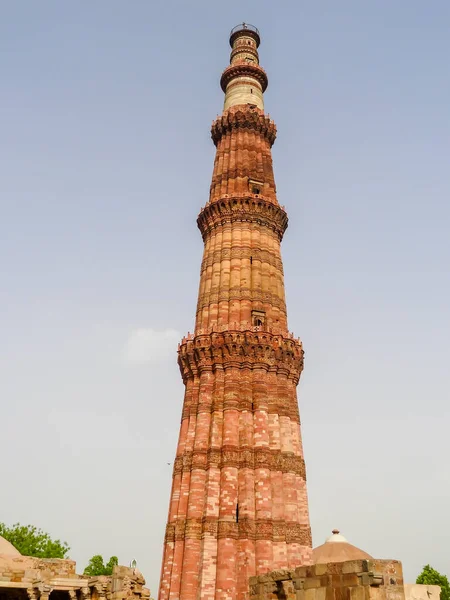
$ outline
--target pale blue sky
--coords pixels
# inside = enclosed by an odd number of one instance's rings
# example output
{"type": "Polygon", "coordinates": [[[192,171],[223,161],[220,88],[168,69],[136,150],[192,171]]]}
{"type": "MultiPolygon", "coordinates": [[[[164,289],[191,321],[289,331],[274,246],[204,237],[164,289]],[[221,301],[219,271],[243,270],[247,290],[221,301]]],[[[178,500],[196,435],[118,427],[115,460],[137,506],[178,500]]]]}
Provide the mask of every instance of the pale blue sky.
{"type": "Polygon", "coordinates": [[[0,522],[31,522],[68,541],[81,571],[92,553],[117,554],[124,564],[135,558],[156,595],[171,475],[184,391],[176,364],[176,340],[193,327],[202,245],[195,216],[207,199],[214,156],[208,128],[222,108],[223,96],[217,81],[229,58],[228,30],[245,19],[261,30],[260,58],[270,77],[265,107],[277,123],[279,135],[273,153],[279,200],[287,209],[291,221],[283,245],[290,328],[302,338],[306,352],[305,372],[299,387],[314,543],[319,545],[334,527],[373,555],[401,559],[410,582],[426,562],[449,574],[450,484],[449,467],[450,207],[450,105],[449,54],[450,4],[447,0],[307,1],[120,1],[72,2],[0,2],[1,141],[0,214],[0,369],[2,485],[0,501],[0,522]]]}

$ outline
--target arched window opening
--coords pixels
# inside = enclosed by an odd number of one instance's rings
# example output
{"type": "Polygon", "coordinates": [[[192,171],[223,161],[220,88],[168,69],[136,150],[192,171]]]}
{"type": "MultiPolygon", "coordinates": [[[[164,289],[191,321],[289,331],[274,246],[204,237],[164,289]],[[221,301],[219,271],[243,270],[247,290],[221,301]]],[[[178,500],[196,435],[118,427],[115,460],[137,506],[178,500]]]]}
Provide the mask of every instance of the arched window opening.
{"type": "Polygon", "coordinates": [[[261,194],[264,186],[264,182],[259,180],[251,179],[249,179],[249,187],[250,191],[254,194],[261,194]]]}
{"type": "Polygon", "coordinates": [[[253,310],[252,313],[252,320],[253,326],[259,329],[260,330],[264,328],[265,322],[265,312],[260,310],[253,310]]]}

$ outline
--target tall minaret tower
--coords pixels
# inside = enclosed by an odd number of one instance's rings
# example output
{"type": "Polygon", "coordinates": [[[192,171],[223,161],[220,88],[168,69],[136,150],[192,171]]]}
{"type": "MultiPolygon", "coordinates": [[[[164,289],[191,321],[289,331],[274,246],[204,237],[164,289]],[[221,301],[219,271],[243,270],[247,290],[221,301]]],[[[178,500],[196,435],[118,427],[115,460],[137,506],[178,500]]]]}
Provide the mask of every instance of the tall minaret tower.
{"type": "Polygon", "coordinates": [[[195,329],[179,345],[178,359],[185,387],[185,393],[165,540],[159,600],[239,600],[248,599],[248,577],[277,569],[292,568],[311,561],[311,541],[305,473],[296,390],[303,366],[303,346],[288,330],[280,244],[288,222],[284,208],[278,204],[270,150],[276,136],[276,126],[264,112],[263,94],[268,84],[267,74],[258,64],[259,31],[251,25],[243,24],[233,29],[230,36],[231,59],[220,80],[225,95],[224,112],[212,124],[212,137],[216,151],[209,201],[201,211],[197,221],[204,243],[195,329]]]}

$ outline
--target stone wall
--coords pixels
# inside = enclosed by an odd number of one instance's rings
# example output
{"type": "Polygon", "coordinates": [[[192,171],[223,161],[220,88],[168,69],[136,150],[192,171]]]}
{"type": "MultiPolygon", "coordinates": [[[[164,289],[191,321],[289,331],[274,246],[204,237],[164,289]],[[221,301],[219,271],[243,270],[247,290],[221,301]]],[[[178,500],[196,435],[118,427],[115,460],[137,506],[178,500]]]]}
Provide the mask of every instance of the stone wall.
{"type": "Polygon", "coordinates": [[[81,576],[77,575],[75,571],[76,564],[75,561],[64,559],[45,559],[22,556],[18,556],[0,555],[0,587],[6,587],[1,585],[3,583],[11,583],[16,584],[16,587],[26,587],[37,581],[48,581],[55,578],[74,579],[78,580],[81,576]]]}
{"type": "Polygon", "coordinates": [[[265,575],[250,578],[250,600],[400,600],[405,600],[402,567],[400,561],[388,560],[361,560],[302,567],[292,570],[274,571],[265,575]]]}
{"type": "Polygon", "coordinates": [[[76,563],[70,560],[62,559],[41,559],[22,556],[0,555],[0,600],[19,600],[24,598],[30,600],[149,600],[151,592],[145,587],[145,581],[141,573],[136,569],[120,566],[114,567],[112,576],[90,577],[76,573],[76,563]]]}

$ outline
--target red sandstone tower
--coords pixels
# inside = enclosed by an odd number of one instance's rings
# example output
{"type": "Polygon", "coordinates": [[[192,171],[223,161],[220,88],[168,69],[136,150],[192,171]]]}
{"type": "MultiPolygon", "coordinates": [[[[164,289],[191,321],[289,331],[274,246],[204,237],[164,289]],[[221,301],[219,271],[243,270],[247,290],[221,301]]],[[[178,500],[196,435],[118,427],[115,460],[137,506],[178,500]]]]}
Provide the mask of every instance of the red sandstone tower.
{"type": "Polygon", "coordinates": [[[288,222],[285,210],[278,204],[270,150],[276,136],[276,125],[264,114],[263,95],[268,83],[267,75],[259,65],[258,49],[260,38],[257,28],[244,24],[231,30],[231,59],[221,78],[221,86],[225,94],[224,112],[211,126],[216,152],[209,200],[197,219],[204,243],[195,331],[181,341],[178,360],[186,388],[165,539],[159,600],[243,600],[248,598],[248,580],[250,576],[309,563],[311,558],[311,541],[305,473],[296,390],[303,366],[303,346],[288,330],[280,244],[288,222]]]}

